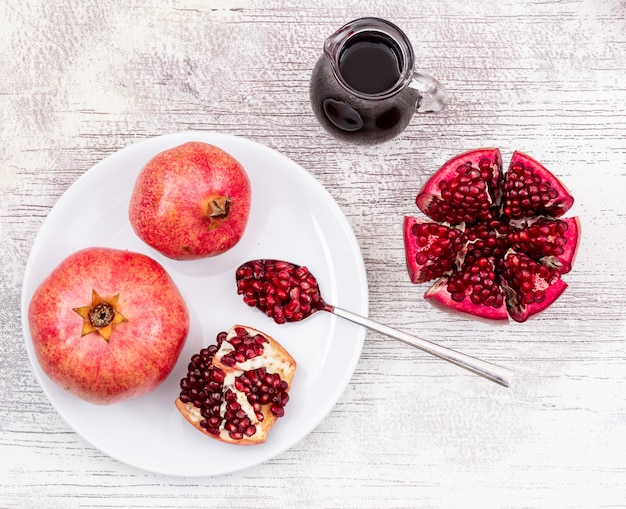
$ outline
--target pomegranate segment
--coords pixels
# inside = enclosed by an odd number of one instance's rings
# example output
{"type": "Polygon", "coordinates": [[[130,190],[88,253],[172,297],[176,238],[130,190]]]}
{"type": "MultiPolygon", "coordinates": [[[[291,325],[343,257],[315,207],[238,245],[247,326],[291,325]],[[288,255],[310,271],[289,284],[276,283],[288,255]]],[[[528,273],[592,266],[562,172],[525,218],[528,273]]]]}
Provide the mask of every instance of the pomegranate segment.
{"type": "Polygon", "coordinates": [[[246,262],[236,270],[237,293],[243,296],[244,302],[250,306],[258,308],[277,323],[281,324],[286,322],[299,321],[320,310],[327,310],[331,308],[323,301],[315,276],[304,266],[300,266],[284,261],[277,260],[260,259],[246,262]]]}
{"type": "Polygon", "coordinates": [[[434,222],[429,222],[407,216],[404,221],[404,237],[406,249],[405,251],[408,270],[412,283],[420,283],[437,278],[457,267],[459,254],[464,245],[463,231],[459,229],[434,222]]]}
{"type": "Polygon", "coordinates": [[[542,165],[525,154],[515,151],[506,174],[502,175],[499,149],[487,148],[464,153],[450,160],[428,180],[416,199],[417,205],[432,221],[409,217],[404,218],[404,239],[407,269],[412,283],[437,280],[425,294],[425,298],[435,300],[450,308],[477,316],[493,319],[507,319],[507,314],[517,321],[523,321],[546,308],[567,288],[560,276],[570,271],[578,248],[580,229],[578,217],[559,219],[572,205],[574,200],[563,184],[542,165]]]}
{"type": "Polygon", "coordinates": [[[504,259],[502,271],[502,283],[507,296],[507,305],[509,313],[513,319],[519,322],[523,322],[529,317],[545,309],[555,301],[568,286],[561,278],[558,270],[550,268],[522,253],[509,252],[504,259]]]}
{"type": "Polygon", "coordinates": [[[482,257],[472,264],[466,266],[461,270],[443,277],[432,286],[425,294],[426,300],[431,298],[452,309],[472,314],[479,317],[497,320],[507,319],[507,312],[505,302],[505,294],[499,283],[495,268],[495,262],[487,257],[482,257]]]}
{"type": "Polygon", "coordinates": [[[488,219],[492,216],[491,210],[496,200],[494,192],[499,186],[502,175],[502,163],[500,151],[496,147],[463,153],[448,161],[426,184],[415,200],[419,209],[434,221],[453,224],[488,219]]]}
{"type": "Polygon", "coordinates": [[[559,269],[560,273],[564,274],[570,271],[576,254],[579,240],[580,225],[577,217],[562,219],[555,219],[541,218],[528,226],[511,232],[506,239],[515,250],[520,251],[550,267],[559,269]]]}
{"type": "Polygon", "coordinates": [[[186,377],[180,381],[180,394],[175,405],[188,421],[205,434],[221,441],[241,445],[250,445],[264,442],[270,429],[278,418],[284,416],[289,391],[296,367],[296,362],[278,342],[266,334],[249,327],[236,325],[228,332],[220,332],[217,336],[217,344],[203,349],[191,358],[186,377]]]}
{"type": "Polygon", "coordinates": [[[554,217],[559,217],[569,210],[573,204],[574,200],[560,180],[538,162],[525,154],[516,151],[513,155],[507,172],[504,178],[502,204],[502,214],[511,220],[515,220],[542,215],[554,217]]]}

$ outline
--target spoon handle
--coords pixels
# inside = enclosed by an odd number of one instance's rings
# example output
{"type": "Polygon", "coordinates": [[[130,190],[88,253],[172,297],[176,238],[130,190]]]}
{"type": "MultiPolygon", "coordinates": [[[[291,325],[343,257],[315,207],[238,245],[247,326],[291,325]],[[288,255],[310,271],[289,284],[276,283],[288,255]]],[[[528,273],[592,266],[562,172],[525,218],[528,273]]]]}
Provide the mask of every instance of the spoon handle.
{"type": "Polygon", "coordinates": [[[346,310],[337,307],[333,307],[329,310],[335,315],[386,335],[445,360],[508,388],[514,373],[512,370],[469,356],[397,330],[346,310]]]}

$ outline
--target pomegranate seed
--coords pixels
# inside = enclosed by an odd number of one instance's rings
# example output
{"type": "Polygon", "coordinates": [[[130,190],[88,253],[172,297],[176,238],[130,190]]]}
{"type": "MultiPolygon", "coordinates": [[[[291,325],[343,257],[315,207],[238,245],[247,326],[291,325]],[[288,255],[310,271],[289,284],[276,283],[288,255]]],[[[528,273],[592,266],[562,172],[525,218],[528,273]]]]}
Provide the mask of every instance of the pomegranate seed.
{"type": "Polygon", "coordinates": [[[225,365],[229,367],[234,367],[236,363],[234,356],[226,355],[223,358],[222,356],[221,362],[225,365]]]}
{"type": "Polygon", "coordinates": [[[284,416],[284,408],[280,407],[282,406],[275,405],[271,405],[270,408],[271,412],[277,417],[281,417],[284,416]]]}
{"type": "Polygon", "coordinates": [[[225,375],[223,371],[221,369],[217,368],[213,368],[210,372],[210,379],[215,382],[220,383],[220,384],[224,382],[225,375]]]}

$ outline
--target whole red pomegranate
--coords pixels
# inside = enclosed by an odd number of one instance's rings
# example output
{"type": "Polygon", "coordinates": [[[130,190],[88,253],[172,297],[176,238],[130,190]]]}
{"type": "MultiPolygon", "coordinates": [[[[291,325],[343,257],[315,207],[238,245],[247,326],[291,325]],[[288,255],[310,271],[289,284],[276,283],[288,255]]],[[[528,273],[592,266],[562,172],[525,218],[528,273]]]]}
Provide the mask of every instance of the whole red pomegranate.
{"type": "Polygon", "coordinates": [[[579,242],[579,218],[559,218],[573,206],[574,200],[562,183],[539,162],[520,152],[513,153],[507,172],[503,175],[501,154],[497,148],[486,148],[467,152],[450,159],[430,178],[416,198],[416,204],[432,221],[406,216],[404,222],[404,238],[407,268],[413,284],[437,280],[424,296],[451,308],[488,319],[505,319],[509,316],[520,322],[545,309],[559,297],[568,285],[560,277],[571,270],[579,242]]]}
{"type": "Polygon", "coordinates": [[[129,217],[133,230],[143,241],[169,258],[180,260],[188,260],[218,255],[230,249],[238,243],[246,229],[251,203],[251,186],[245,169],[230,154],[215,146],[201,142],[188,142],[157,154],[141,169],[132,192],[129,209],[129,217]]]}
{"type": "Polygon", "coordinates": [[[62,261],[36,290],[30,302],[28,314],[30,331],[36,356],[44,372],[56,383],[83,399],[98,404],[109,404],[143,395],[155,389],[168,376],[178,359],[189,330],[189,316],[185,302],[171,278],[162,266],[146,255],[114,249],[93,247],[76,252],[62,261]]]}
{"type": "Polygon", "coordinates": [[[220,332],[217,336],[217,344],[204,348],[190,359],[187,376],[180,381],[181,393],[174,404],[189,423],[208,436],[224,442],[240,445],[252,445],[264,442],[271,428],[284,413],[297,363],[286,350],[272,337],[253,328],[236,324],[227,332],[220,332]]]}

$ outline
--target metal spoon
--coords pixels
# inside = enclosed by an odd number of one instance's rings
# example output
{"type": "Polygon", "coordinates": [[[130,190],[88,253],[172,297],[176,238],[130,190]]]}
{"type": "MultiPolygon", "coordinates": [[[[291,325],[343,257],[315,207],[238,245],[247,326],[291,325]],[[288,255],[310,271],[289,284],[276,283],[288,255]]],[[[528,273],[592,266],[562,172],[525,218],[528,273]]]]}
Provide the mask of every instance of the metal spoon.
{"type": "Polygon", "coordinates": [[[308,268],[279,260],[260,259],[246,262],[236,270],[237,290],[247,304],[258,308],[278,323],[302,320],[318,311],[326,311],[353,322],[393,338],[465,369],[508,388],[514,373],[509,369],[484,361],[397,330],[341,308],[329,304],[324,301],[315,278],[308,268]]]}

